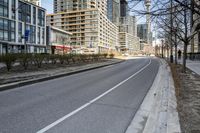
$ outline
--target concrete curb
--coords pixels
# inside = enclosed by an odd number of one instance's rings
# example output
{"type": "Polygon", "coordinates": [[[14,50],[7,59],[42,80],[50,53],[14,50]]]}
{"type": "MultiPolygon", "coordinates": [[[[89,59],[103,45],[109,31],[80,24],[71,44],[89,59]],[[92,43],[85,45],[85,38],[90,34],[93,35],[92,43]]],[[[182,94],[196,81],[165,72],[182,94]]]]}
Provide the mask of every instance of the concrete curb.
{"type": "Polygon", "coordinates": [[[118,64],[123,62],[126,60],[122,60],[122,61],[111,63],[98,66],[94,67],[79,69],[81,70],[76,70],[69,72],[68,72],[61,74],[50,76],[39,78],[29,80],[16,82],[2,85],[0,85],[0,91],[3,91],[16,88],[17,87],[19,87],[32,84],[45,81],[58,78],[71,75],[79,73],[88,71],[96,69],[101,68],[112,65],[118,64]]]}
{"type": "Polygon", "coordinates": [[[144,100],[128,128],[126,132],[127,133],[181,133],[179,120],[178,113],[176,107],[177,107],[175,93],[175,89],[172,77],[169,66],[167,64],[164,60],[161,60],[161,65],[159,69],[158,73],[152,86],[146,96],[144,100]]]}

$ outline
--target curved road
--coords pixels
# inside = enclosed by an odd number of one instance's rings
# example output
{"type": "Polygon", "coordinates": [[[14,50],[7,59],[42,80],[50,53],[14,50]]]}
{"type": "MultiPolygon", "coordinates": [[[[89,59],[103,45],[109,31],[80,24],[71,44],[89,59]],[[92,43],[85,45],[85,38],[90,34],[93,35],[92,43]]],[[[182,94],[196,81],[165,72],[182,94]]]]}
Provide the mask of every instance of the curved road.
{"type": "Polygon", "coordinates": [[[158,71],[159,66],[159,62],[157,59],[149,58],[145,58],[141,59],[128,60],[122,63],[115,65],[68,76],[21,87],[6,91],[0,92],[0,133],[41,133],[45,132],[50,133],[124,133],[133,118],[133,117],[152,84],[158,71]]]}

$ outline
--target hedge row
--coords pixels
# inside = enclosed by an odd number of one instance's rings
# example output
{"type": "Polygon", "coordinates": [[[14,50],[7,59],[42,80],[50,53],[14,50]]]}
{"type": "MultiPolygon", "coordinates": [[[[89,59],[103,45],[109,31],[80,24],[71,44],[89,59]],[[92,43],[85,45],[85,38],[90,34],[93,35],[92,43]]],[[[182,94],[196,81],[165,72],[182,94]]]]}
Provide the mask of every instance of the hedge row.
{"type": "Polygon", "coordinates": [[[58,64],[56,63],[65,64],[71,64],[83,62],[89,62],[98,61],[107,58],[113,58],[114,56],[114,54],[93,54],[89,55],[83,54],[71,54],[61,55],[43,54],[2,54],[4,55],[0,55],[0,62],[6,65],[7,70],[10,71],[15,63],[18,62],[26,71],[30,65],[34,65],[41,69],[43,63],[44,64],[58,64]]]}

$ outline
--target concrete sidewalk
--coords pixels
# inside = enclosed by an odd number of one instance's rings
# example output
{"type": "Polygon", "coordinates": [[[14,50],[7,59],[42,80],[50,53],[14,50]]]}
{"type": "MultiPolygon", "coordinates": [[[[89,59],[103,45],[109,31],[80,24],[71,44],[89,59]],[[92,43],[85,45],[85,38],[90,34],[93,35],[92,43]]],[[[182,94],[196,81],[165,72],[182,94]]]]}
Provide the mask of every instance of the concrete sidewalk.
{"type": "Polygon", "coordinates": [[[200,75],[200,61],[196,61],[188,60],[186,62],[187,69],[188,68],[197,74],[200,75]]]}
{"type": "Polygon", "coordinates": [[[180,125],[179,120],[177,109],[177,103],[175,93],[175,89],[174,84],[169,66],[168,65],[164,60],[161,60],[161,64],[156,78],[153,84],[145,98],[143,102],[133,119],[131,123],[126,132],[127,133],[181,133],[180,125]]]}

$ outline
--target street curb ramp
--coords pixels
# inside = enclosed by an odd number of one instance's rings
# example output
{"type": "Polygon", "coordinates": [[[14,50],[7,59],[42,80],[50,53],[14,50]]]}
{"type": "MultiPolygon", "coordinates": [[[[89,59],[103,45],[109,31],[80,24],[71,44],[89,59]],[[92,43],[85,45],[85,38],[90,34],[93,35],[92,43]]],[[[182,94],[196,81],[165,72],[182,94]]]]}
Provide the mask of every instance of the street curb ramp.
{"type": "Polygon", "coordinates": [[[96,69],[105,67],[121,63],[125,61],[126,60],[123,60],[121,61],[107,64],[94,67],[84,68],[79,70],[75,70],[70,72],[65,73],[56,75],[43,77],[41,78],[37,78],[29,80],[21,81],[7,84],[1,85],[0,86],[0,91],[3,91],[16,88],[17,87],[21,87],[23,86],[32,84],[41,82],[49,80],[58,78],[66,76],[68,76],[79,73],[88,71],[96,69]]]}
{"type": "Polygon", "coordinates": [[[175,89],[174,84],[169,66],[168,65],[165,61],[161,59],[160,61],[160,65],[158,73],[156,77],[152,86],[146,96],[138,111],[136,113],[131,123],[127,129],[126,133],[181,133],[180,125],[179,120],[177,109],[177,102],[175,94],[175,89]]]}

